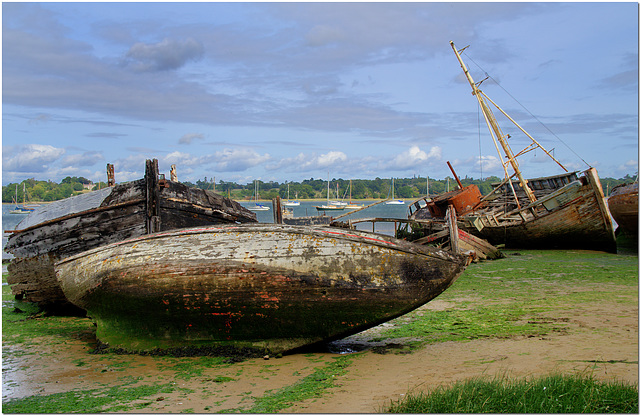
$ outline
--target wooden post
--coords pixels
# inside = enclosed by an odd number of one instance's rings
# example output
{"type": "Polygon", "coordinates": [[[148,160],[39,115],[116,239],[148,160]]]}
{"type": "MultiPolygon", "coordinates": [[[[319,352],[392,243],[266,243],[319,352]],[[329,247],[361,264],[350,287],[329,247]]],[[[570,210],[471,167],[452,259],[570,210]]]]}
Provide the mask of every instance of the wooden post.
{"type": "Polygon", "coordinates": [[[146,160],[145,180],[146,186],[146,230],[147,234],[158,232],[160,229],[159,200],[159,189],[158,178],[159,172],[157,159],[146,160]]]}
{"type": "Polygon", "coordinates": [[[107,164],[107,183],[109,187],[111,187],[115,186],[115,182],[114,165],[112,164],[107,164]]]}
{"type": "Polygon", "coordinates": [[[170,176],[170,180],[174,182],[178,182],[176,167],[175,163],[171,165],[170,176]]]}
{"type": "Polygon", "coordinates": [[[458,253],[458,238],[459,236],[457,224],[457,219],[455,209],[451,204],[447,208],[447,212],[446,216],[447,224],[449,228],[450,243],[452,252],[458,253]]]}
{"type": "Polygon", "coordinates": [[[275,197],[277,198],[272,199],[273,215],[274,219],[274,223],[278,224],[282,224],[283,222],[281,203],[281,201],[280,196],[275,197]]]}

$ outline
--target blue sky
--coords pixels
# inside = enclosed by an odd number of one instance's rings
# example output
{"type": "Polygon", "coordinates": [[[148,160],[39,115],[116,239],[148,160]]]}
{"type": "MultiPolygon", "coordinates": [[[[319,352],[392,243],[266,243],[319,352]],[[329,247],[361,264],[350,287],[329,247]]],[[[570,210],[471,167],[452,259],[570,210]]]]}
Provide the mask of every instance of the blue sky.
{"type": "MultiPolygon", "coordinates": [[[[247,183],[255,179],[283,182],[331,176],[347,179],[428,176],[441,179],[450,174],[445,161],[451,161],[460,177],[504,176],[486,125],[479,122],[478,105],[448,42],[453,40],[458,48],[470,45],[462,56],[477,82],[490,76],[480,87],[572,171],[594,166],[603,178],[636,174],[638,163],[638,3],[125,3],[2,3],[2,176],[3,184],[30,178],[59,181],[66,176],[83,176],[96,181],[106,179],[106,163],[114,163],[118,183],[142,177],[145,159],[157,158],[163,173],[176,163],[179,181],[194,181],[205,177],[247,183]]],[[[525,155],[519,162],[526,177],[559,174],[561,169],[538,150],[525,155]]],[[[515,152],[528,144],[516,128],[498,119],[515,152]]]]}

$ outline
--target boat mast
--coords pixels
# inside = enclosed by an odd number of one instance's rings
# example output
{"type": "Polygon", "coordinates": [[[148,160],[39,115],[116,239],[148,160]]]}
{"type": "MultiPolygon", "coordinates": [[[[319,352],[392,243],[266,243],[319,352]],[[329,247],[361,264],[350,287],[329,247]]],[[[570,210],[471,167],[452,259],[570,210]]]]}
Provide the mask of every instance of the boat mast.
{"type": "MultiPolygon", "coordinates": [[[[520,185],[531,202],[532,203],[537,200],[531,189],[529,187],[519,168],[517,161],[509,145],[505,139],[510,136],[503,134],[493,114],[483,98],[483,94],[478,88],[468,70],[455,46],[453,41],[449,42],[462,68],[465,75],[473,90],[472,94],[476,96],[486,121],[492,132],[493,138],[498,140],[504,151],[509,162],[520,182],[520,185]]],[[[503,162],[503,166],[506,176],[509,177],[505,164],[503,162]]],[[[519,207],[518,200],[516,195],[516,201],[519,207]]],[[[513,186],[510,181],[511,186],[513,191],[513,186]]]]}

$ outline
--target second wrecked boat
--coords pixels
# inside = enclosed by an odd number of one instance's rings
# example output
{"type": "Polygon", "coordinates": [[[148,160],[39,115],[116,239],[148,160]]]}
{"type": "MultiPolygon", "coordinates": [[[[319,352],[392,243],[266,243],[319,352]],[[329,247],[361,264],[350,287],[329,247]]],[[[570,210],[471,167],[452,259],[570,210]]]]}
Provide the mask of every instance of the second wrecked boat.
{"type": "Polygon", "coordinates": [[[99,246],[154,232],[222,223],[256,222],[256,216],[236,202],[209,191],[189,187],[174,180],[166,180],[163,175],[159,175],[157,160],[146,160],[146,173],[142,179],[116,185],[112,179],[113,171],[111,167],[110,181],[113,185],[104,189],[83,194],[44,205],[26,217],[8,239],[5,250],[15,256],[8,266],[9,275],[7,279],[14,295],[27,301],[35,302],[47,308],[65,307],[69,305],[55,277],[54,263],[62,259],[99,246]]]}
{"type": "Polygon", "coordinates": [[[314,343],[350,335],[404,314],[430,301],[450,286],[465,268],[471,258],[372,233],[327,227],[295,226],[270,224],[246,224],[187,229],[144,236],[98,248],[66,259],[56,265],[56,272],[67,299],[87,311],[97,324],[97,338],[111,347],[134,351],[188,347],[220,347],[247,348],[261,352],[278,353],[314,343]]]}
{"type": "MultiPolygon", "coordinates": [[[[441,218],[447,205],[453,205],[456,209],[459,220],[458,226],[464,230],[487,240],[494,245],[504,245],[509,248],[527,248],[542,249],[575,248],[617,252],[613,226],[596,169],[590,168],[580,174],[568,171],[544,148],[480,90],[470,74],[453,42],[449,42],[472,89],[472,94],[476,97],[497,149],[499,144],[506,160],[503,164],[505,179],[500,183],[495,185],[493,191],[482,197],[476,186],[463,187],[458,179],[460,189],[431,199],[426,198],[415,203],[411,208],[410,219],[441,218]],[[566,172],[562,174],[525,180],[515,157],[538,148],[556,162],[566,172]],[[494,106],[531,140],[531,144],[515,155],[507,141],[510,136],[502,132],[487,102],[494,106]],[[509,166],[514,173],[508,171],[509,166]]],[[[503,157],[499,150],[501,162],[503,157]]]]}

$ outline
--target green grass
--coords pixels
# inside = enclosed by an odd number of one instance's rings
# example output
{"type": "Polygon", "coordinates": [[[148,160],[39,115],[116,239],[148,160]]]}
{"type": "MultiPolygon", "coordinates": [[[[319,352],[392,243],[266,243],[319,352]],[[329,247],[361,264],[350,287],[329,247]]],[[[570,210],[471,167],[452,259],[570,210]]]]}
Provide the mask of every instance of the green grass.
{"type": "Polygon", "coordinates": [[[129,411],[143,408],[150,405],[155,400],[148,400],[142,403],[131,403],[134,401],[160,394],[168,394],[177,389],[169,383],[164,385],[148,385],[136,386],[122,385],[104,388],[85,390],[77,390],[41,396],[37,395],[24,398],[5,401],[2,404],[3,413],[93,413],[123,411],[129,411]]]}
{"type": "Polygon", "coordinates": [[[509,380],[505,378],[484,379],[478,378],[471,379],[448,386],[441,386],[427,393],[410,394],[400,400],[394,402],[383,412],[400,413],[638,413],[638,385],[630,385],[619,382],[599,382],[588,376],[578,376],[552,375],[535,379],[509,380]]]}
{"type": "Polygon", "coordinates": [[[406,315],[397,320],[392,328],[381,331],[372,341],[403,338],[408,339],[413,348],[432,343],[448,341],[466,341],[482,338],[507,338],[519,336],[543,336],[555,332],[565,332],[572,329],[563,315],[572,311],[582,304],[603,301],[624,304],[637,304],[638,292],[638,259],[634,256],[626,256],[587,251],[505,251],[507,257],[503,259],[472,264],[447,291],[437,298],[453,304],[450,309],[440,310],[417,311],[406,315]]]}

